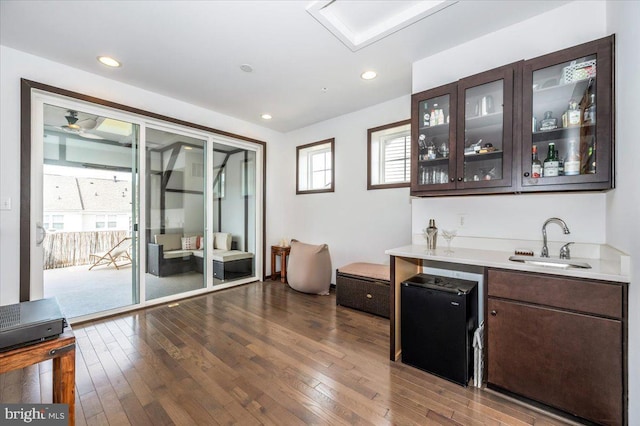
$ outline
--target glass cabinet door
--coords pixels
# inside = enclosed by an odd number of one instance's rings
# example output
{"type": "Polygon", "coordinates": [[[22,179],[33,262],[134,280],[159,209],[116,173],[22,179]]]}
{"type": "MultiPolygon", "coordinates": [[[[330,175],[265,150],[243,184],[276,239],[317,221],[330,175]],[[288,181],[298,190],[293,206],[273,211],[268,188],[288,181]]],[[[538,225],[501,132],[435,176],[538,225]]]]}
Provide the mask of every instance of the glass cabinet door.
{"type": "Polygon", "coordinates": [[[611,39],[603,39],[531,60],[525,64],[523,79],[524,84],[523,133],[523,175],[522,186],[538,190],[540,186],[551,186],[554,190],[559,185],[568,185],[567,189],[577,189],[576,185],[588,183],[606,182],[610,185],[611,109],[611,54],[606,52],[611,39]]]}
{"type": "Polygon", "coordinates": [[[511,186],[512,152],[513,88],[515,64],[504,67],[461,80],[458,87],[459,104],[464,106],[460,111],[458,138],[457,183],[458,188],[479,188],[511,186]]]}
{"type": "Polygon", "coordinates": [[[423,191],[442,190],[455,188],[455,172],[456,86],[452,84],[417,94],[412,97],[412,138],[413,142],[412,155],[412,171],[414,175],[411,180],[412,191],[423,191]]]}

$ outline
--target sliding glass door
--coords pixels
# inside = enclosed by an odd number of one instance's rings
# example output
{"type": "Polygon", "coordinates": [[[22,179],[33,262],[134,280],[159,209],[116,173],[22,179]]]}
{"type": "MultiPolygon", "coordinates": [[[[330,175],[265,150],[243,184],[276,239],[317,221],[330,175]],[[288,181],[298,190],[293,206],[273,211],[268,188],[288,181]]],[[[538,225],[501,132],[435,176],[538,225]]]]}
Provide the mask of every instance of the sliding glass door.
{"type": "Polygon", "coordinates": [[[28,275],[21,273],[21,293],[26,285],[28,300],[56,296],[68,319],[81,321],[138,307],[155,304],[261,279],[264,271],[264,144],[253,140],[218,134],[209,129],[143,115],[140,110],[128,111],[106,101],[97,104],[86,98],[50,93],[43,88],[30,92],[30,138],[22,143],[31,160],[22,165],[29,177],[28,203],[21,206],[21,211],[27,212],[28,232],[21,232],[21,250],[28,248],[28,275]]]}
{"type": "Polygon", "coordinates": [[[137,149],[139,137],[139,125],[110,116],[105,112],[71,102],[42,103],[42,143],[32,151],[32,227],[35,231],[35,243],[32,248],[37,262],[32,262],[33,277],[36,282],[41,280],[44,297],[56,297],[66,317],[80,317],[127,306],[138,303],[137,256],[137,236],[134,230],[137,207],[137,149]]]}
{"type": "Polygon", "coordinates": [[[214,138],[213,153],[213,174],[214,178],[212,204],[213,227],[214,231],[213,242],[213,263],[214,285],[222,285],[232,281],[256,275],[257,221],[256,211],[257,205],[256,184],[256,152],[242,147],[238,142],[214,138]]]}
{"type": "Polygon", "coordinates": [[[145,236],[147,260],[145,280],[147,300],[169,296],[206,288],[208,267],[205,261],[207,254],[205,187],[206,177],[206,141],[183,134],[151,127],[147,127],[145,156],[146,166],[146,223],[145,236]]]}

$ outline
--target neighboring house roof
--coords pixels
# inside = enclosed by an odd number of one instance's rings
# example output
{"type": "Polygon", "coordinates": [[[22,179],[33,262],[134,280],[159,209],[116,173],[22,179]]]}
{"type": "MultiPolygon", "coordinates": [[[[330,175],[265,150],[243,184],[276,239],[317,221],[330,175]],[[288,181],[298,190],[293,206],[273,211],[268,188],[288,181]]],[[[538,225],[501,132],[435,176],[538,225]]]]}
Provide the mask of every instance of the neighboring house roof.
{"type": "Polygon", "coordinates": [[[44,211],[79,211],[102,212],[127,212],[131,210],[130,182],[110,179],[63,176],[44,174],[44,211]]]}
{"type": "Polygon", "coordinates": [[[48,175],[45,174],[43,181],[43,193],[44,211],[54,211],[58,212],[67,211],[82,211],[82,204],[79,191],[76,182],[76,178],[70,176],[48,175]]]}

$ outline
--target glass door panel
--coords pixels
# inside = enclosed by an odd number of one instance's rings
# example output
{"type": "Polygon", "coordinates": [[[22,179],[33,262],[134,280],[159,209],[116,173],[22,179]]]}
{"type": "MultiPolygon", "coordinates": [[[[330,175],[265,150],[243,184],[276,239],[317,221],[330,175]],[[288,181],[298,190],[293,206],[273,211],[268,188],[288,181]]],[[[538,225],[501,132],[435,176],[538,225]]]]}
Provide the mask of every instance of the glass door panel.
{"type": "Polygon", "coordinates": [[[134,228],[137,218],[137,190],[139,125],[109,117],[108,112],[97,109],[75,109],[44,103],[43,108],[43,121],[42,174],[38,179],[43,189],[31,193],[42,198],[41,204],[32,202],[34,209],[42,208],[42,221],[36,224],[43,236],[41,244],[44,261],[42,268],[44,297],[56,296],[66,318],[78,318],[134,304],[139,302],[137,236],[134,228]]]}
{"type": "Polygon", "coordinates": [[[523,136],[522,166],[523,170],[522,187],[538,190],[553,190],[562,185],[564,189],[586,189],[585,184],[594,189],[605,189],[611,187],[612,107],[612,38],[606,38],[526,61],[524,66],[523,81],[523,136]]]}
{"type": "Polygon", "coordinates": [[[411,154],[412,158],[412,191],[438,191],[455,187],[455,166],[456,148],[455,144],[456,120],[456,85],[452,84],[413,95],[412,100],[412,137],[413,145],[411,154]]]}
{"type": "Polygon", "coordinates": [[[596,58],[594,54],[586,57],[538,70],[533,72],[532,125],[532,143],[538,154],[543,165],[540,177],[547,178],[585,174],[595,174],[597,170],[596,131],[596,58]]]}
{"type": "Polygon", "coordinates": [[[226,284],[230,282],[254,276],[256,268],[257,232],[257,204],[256,197],[258,197],[256,152],[238,147],[234,144],[226,144],[216,138],[213,147],[213,196],[211,201],[213,216],[213,237],[212,254],[213,286],[226,284]]]}
{"type": "Polygon", "coordinates": [[[445,95],[420,102],[420,106],[422,121],[418,138],[419,158],[418,181],[420,185],[434,185],[445,184],[449,182],[449,155],[451,148],[449,137],[450,107],[450,95],[445,95]]]}
{"type": "Polygon", "coordinates": [[[147,127],[146,132],[146,226],[144,238],[147,256],[145,282],[146,299],[149,300],[205,288],[208,268],[206,263],[207,249],[205,195],[205,172],[206,156],[205,151],[206,141],[176,133],[147,127]]]}
{"type": "Polygon", "coordinates": [[[464,182],[485,182],[503,179],[504,161],[504,113],[503,109],[504,99],[504,80],[498,80],[485,84],[465,89],[464,136],[463,168],[464,182]]]}

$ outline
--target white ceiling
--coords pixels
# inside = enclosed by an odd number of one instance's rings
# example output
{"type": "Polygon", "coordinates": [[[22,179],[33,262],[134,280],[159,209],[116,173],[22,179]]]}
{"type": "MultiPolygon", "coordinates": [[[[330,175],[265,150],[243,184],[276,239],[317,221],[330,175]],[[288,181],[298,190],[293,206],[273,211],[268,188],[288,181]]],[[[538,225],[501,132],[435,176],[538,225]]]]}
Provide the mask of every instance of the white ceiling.
{"type": "MultiPolygon", "coordinates": [[[[411,93],[411,65],[415,61],[562,5],[568,1],[460,1],[355,52],[351,50],[306,11],[313,1],[34,1],[0,0],[0,44],[197,105],[282,132],[289,131],[411,93]],[[111,55],[124,63],[120,69],[108,69],[96,61],[97,55],[111,55]],[[369,68],[377,71],[379,77],[370,81],[361,80],[360,74],[369,68]],[[240,64],[250,64],[255,71],[247,73],[240,70],[240,64]],[[260,115],[267,112],[274,116],[271,121],[261,120],[260,115]]],[[[363,16],[375,21],[375,11],[386,14],[407,9],[414,1],[335,0],[345,4],[340,13],[351,13],[358,30],[366,27],[363,16]]]]}

